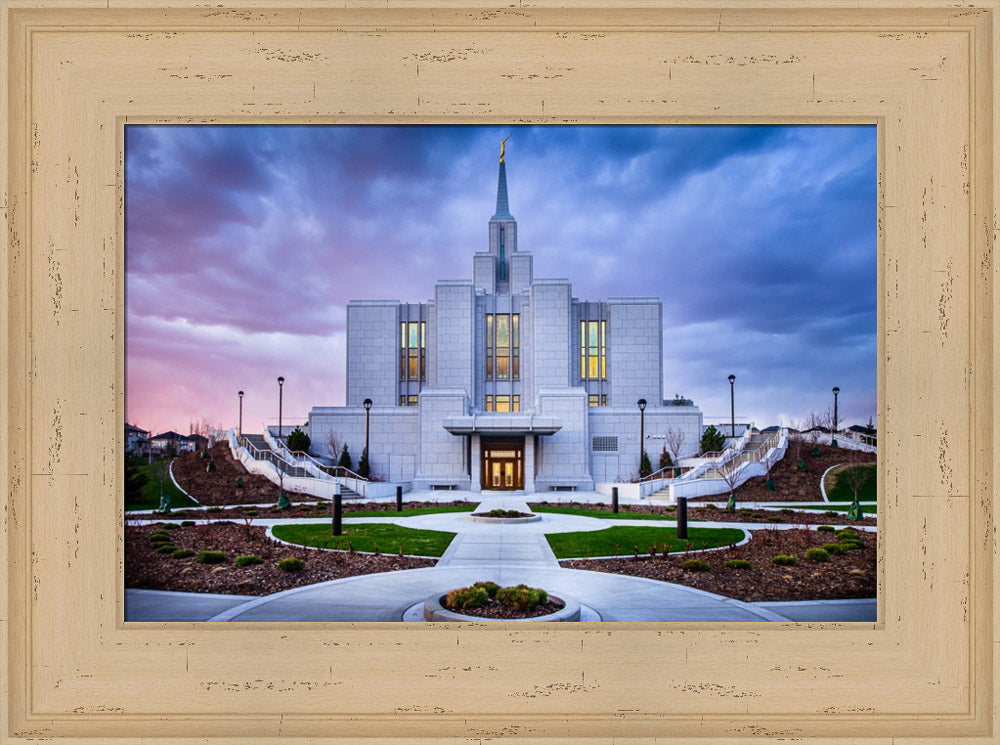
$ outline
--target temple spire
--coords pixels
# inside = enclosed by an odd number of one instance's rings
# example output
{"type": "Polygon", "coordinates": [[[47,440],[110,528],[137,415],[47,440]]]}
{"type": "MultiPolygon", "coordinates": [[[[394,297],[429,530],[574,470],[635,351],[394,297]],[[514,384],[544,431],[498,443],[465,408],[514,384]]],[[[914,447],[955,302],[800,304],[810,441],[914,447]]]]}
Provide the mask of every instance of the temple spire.
{"type": "Polygon", "coordinates": [[[492,219],[503,218],[514,219],[509,210],[505,163],[504,159],[505,147],[505,143],[509,136],[501,142],[501,151],[499,167],[497,195],[496,212],[492,219]]]}

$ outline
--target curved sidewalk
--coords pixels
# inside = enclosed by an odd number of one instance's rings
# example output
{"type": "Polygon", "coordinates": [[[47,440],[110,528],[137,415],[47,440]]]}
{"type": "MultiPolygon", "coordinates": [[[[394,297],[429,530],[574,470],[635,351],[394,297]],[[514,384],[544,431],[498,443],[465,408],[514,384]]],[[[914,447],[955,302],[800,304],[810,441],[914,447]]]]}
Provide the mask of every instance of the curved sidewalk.
{"type": "MultiPolygon", "coordinates": [[[[230,604],[218,599],[214,615],[205,613],[206,603],[185,613],[184,605],[198,603],[183,593],[159,593],[163,614],[156,615],[157,598],[148,591],[126,591],[136,612],[127,611],[126,620],[194,620],[200,611],[202,619],[214,621],[246,621],[395,622],[418,619],[420,615],[406,612],[431,595],[482,580],[491,580],[503,585],[523,583],[543,587],[555,595],[568,594],[594,613],[585,615],[587,620],[715,622],[812,620],[825,620],[822,604],[797,604],[793,612],[783,615],[784,608],[744,602],[688,587],[639,577],[561,568],[544,535],[548,533],[595,531],[618,525],[673,528],[675,521],[629,520],[627,516],[609,519],[541,512],[539,522],[490,524],[468,520],[469,513],[440,513],[405,517],[389,515],[345,519],[345,523],[388,522],[412,528],[453,532],[457,535],[435,567],[357,576],[310,585],[256,598],[239,598],[230,604]]],[[[476,512],[497,508],[529,511],[522,496],[485,495],[476,512]]],[[[800,526],[773,524],[713,523],[711,527],[732,527],[745,530],[794,528],[800,526]]],[[[847,606],[843,620],[875,621],[874,614],[865,607],[856,613],[847,606]]],[[[258,525],[329,522],[321,517],[298,520],[259,520],[258,525]]]]}

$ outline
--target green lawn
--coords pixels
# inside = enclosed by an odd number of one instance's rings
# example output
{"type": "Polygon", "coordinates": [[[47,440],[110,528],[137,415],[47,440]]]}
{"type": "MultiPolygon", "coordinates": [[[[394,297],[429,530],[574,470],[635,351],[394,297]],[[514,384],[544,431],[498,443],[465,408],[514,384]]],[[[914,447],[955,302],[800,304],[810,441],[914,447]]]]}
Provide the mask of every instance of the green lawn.
{"type": "MultiPolygon", "coordinates": [[[[437,507],[417,508],[405,508],[400,512],[396,512],[394,508],[387,511],[374,511],[344,512],[343,517],[404,517],[429,514],[460,512],[470,512],[478,505],[475,503],[470,503],[466,505],[445,505],[437,507]]],[[[323,514],[329,515],[330,511],[328,510],[324,513],[317,513],[317,517],[323,514]]]]}
{"type": "Polygon", "coordinates": [[[637,552],[641,554],[650,553],[650,546],[654,544],[658,552],[662,550],[665,543],[672,552],[683,551],[690,542],[692,549],[726,546],[743,540],[744,534],[742,530],[736,529],[702,528],[688,528],[688,541],[677,540],[675,527],[630,527],[616,526],[601,531],[548,534],[547,539],[557,558],[592,557],[621,555],[628,556],[637,552]]]}
{"type": "Polygon", "coordinates": [[[609,510],[604,510],[568,507],[556,506],[543,506],[535,504],[528,504],[533,513],[549,513],[568,514],[607,519],[627,519],[672,521],[677,520],[675,516],[654,515],[641,513],[635,513],[623,510],[616,515],[609,510]]]}
{"type": "MultiPolygon", "coordinates": [[[[126,504],[126,510],[143,510],[158,509],[160,502],[160,485],[153,473],[151,467],[145,459],[138,459],[133,462],[138,466],[140,470],[148,475],[149,479],[143,487],[141,499],[126,504]]],[[[197,506],[195,502],[188,497],[175,486],[168,473],[164,483],[164,492],[171,498],[171,508],[176,509],[193,506],[197,506]]]]}
{"type": "Polygon", "coordinates": [[[402,550],[403,554],[412,555],[440,557],[455,537],[454,533],[438,531],[419,530],[384,524],[360,524],[343,526],[343,536],[333,537],[329,523],[308,525],[280,525],[273,528],[273,535],[281,540],[307,546],[345,550],[351,547],[356,551],[374,552],[377,548],[381,553],[394,554],[402,550]]]}
{"type": "Polygon", "coordinates": [[[826,489],[828,498],[832,501],[852,501],[855,496],[850,486],[850,480],[847,469],[859,469],[870,474],[867,480],[862,486],[858,496],[861,501],[875,501],[877,497],[877,489],[876,466],[873,462],[861,465],[849,466],[832,471],[828,474],[824,485],[826,489]]]}

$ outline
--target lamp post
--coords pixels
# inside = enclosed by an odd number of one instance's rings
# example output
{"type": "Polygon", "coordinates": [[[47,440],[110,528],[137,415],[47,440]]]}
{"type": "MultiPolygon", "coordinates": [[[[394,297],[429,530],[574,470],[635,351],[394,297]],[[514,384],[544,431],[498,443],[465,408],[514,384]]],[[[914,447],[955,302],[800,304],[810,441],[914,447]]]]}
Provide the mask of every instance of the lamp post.
{"type": "Polygon", "coordinates": [[[731,373],[728,377],[731,390],[731,437],[735,438],[735,428],[734,405],[734,387],[735,375],[731,373]]]}
{"type": "Polygon", "coordinates": [[[242,436],[242,403],[244,395],[244,391],[238,391],[239,403],[239,422],[238,431],[240,436],[242,436]]]}
{"type": "Polygon", "coordinates": [[[643,397],[636,402],[640,412],[640,459],[639,470],[641,475],[644,450],[644,410],[647,404],[647,402],[643,397]]]}
{"type": "Polygon", "coordinates": [[[279,387],[279,432],[278,439],[280,440],[282,436],[282,404],[283,384],[285,379],[280,375],[277,379],[279,387]]]}
{"type": "MultiPolygon", "coordinates": [[[[363,452],[368,471],[370,472],[369,439],[369,418],[370,410],[373,404],[372,400],[369,397],[363,400],[363,405],[365,409],[365,446],[363,452]]],[[[366,479],[368,474],[362,474],[366,479]]]]}
{"type": "Polygon", "coordinates": [[[837,431],[838,415],[838,396],[840,389],[835,386],[832,390],[834,397],[834,404],[833,423],[831,435],[831,445],[836,448],[837,445],[835,435],[837,431]]]}

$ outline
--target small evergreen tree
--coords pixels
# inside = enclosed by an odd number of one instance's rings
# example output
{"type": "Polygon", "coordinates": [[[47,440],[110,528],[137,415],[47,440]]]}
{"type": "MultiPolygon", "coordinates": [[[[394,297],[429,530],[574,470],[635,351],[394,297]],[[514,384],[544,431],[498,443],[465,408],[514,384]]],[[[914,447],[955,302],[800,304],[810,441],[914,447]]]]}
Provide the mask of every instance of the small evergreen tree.
{"type": "Polygon", "coordinates": [[[149,480],[149,476],[147,472],[131,461],[126,454],[124,475],[125,479],[125,500],[126,504],[139,501],[142,497],[143,488],[149,480]]]}
{"type": "Polygon", "coordinates": [[[296,426],[288,435],[286,441],[287,446],[290,451],[295,451],[308,452],[311,442],[309,437],[300,427],[296,426]]]}
{"type": "Polygon", "coordinates": [[[674,465],[670,454],[667,450],[665,443],[663,449],[660,455],[659,462],[659,469],[663,469],[672,465],[674,465]]]}
{"type": "Polygon", "coordinates": [[[700,445],[702,452],[714,452],[721,451],[725,445],[725,435],[717,430],[714,425],[711,425],[704,430],[701,438],[700,445]]]}
{"type": "Polygon", "coordinates": [[[348,447],[346,443],[344,443],[338,463],[338,466],[349,470],[353,470],[353,466],[351,457],[348,451],[348,447]]]}
{"type": "Polygon", "coordinates": [[[367,447],[363,451],[358,463],[358,474],[365,479],[369,478],[370,472],[370,465],[368,460],[367,447]]]}
{"type": "Polygon", "coordinates": [[[643,449],[642,451],[639,472],[640,478],[650,475],[652,472],[651,462],[647,452],[643,449]]]}

